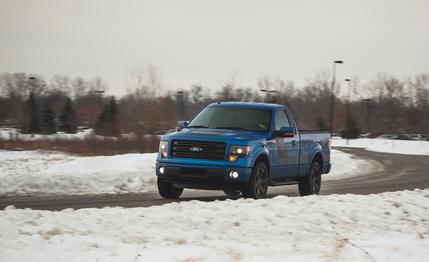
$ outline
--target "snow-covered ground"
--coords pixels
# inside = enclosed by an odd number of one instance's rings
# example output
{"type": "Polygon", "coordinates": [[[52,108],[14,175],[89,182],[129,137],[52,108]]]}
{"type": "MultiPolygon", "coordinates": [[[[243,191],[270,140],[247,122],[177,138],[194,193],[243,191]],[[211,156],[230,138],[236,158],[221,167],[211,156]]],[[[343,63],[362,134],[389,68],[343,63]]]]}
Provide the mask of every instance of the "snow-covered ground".
{"type": "Polygon", "coordinates": [[[209,202],[192,201],[175,203],[145,208],[123,208],[117,207],[98,209],[65,210],[58,212],[15,209],[10,207],[0,213],[0,261],[123,261],[374,261],[381,262],[426,261],[429,254],[429,190],[416,190],[369,195],[341,195],[298,197],[279,196],[272,199],[258,200],[244,199],[209,202]]]}
{"type": "Polygon", "coordinates": [[[364,148],[371,151],[390,153],[404,154],[423,155],[429,155],[429,141],[419,141],[399,140],[377,139],[350,139],[348,145],[346,139],[342,139],[338,137],[334,137],[332,140],[332,146],[341,147],[347,147],[364,148]]]}
{"type": "MultiPolygon", "coordinates": [[[[117,140],[117,137],[96,135],[92,128],[88,128],[80,130],[73,134],[69,134],[62,132],[58,132],[54,134],[47,135],[39,134],[22,134],[21,129],[11,128],[4,128],[0,128],[0,139],[7,140],[20,140],[25,141],[48,140],[81,140],[90,138],[102,140],[106,139],[111,140],[117,140]]],[[[137,138],[137,134],[133,133],[122,133],[118,136],[123,139],[127,139],[132,140],[137,138]]],[[[154,136],[161,138],[161,135],[157,135],[145,134],[144,137],[147,138],[151,138],[154,136]]]]}
{"type": "MultiPolygon", "coordinates": [[[[36,151],[0,151],[0,195],[8,195],[87,194],[103,194],[138,193],[156,190],[155,165],[156,154],[128,154],[112,156],[80,157],[59,153],[36,151]]],[[[324,180],[340,179],[346,177],[367,173],[377,167],[377,163],[371,161],[354,159],[352,155],[340,151],[332,150],[332,170],[330,174],[323,177],[324,180]]]]}
{"type": "Polygon", "coordinates": [[[0,195],[24,195],[47,194],[91,194],[114,193],[124,193],[143,192],[154,189],[155,183],[155,175],[154,166],[156,154],[129,154],[110,156],[82,157],[68,155],[60,153],[37,151],[0,151],[0,195]]]}
{"type": "Polygon", "coordinates": [[[370,160],[357,159],[356,157],[351,154],[345,153],[341,151],[337,150],[331,150],[331,160],[332,168],[329,174],[321,176],[324,181],[331,180],[341,179],[356,176],[378,172],[383,170],[383,166],[376,161],[370,160]]]}
{"type": "Polygon", "coordinates": [[[70,134],[59,132],[55,134],[48,135],[36,134],[22,134],[20,130],[15,128],[0,128],[0,139],[13,140],[22,140],[26,141],[41,140],[55,140],[59,139],[62,140],[66,140],[83,139],[88,138],[94,136],[93,129],[86,129],[78,132],[74,134],[70,134]]]}

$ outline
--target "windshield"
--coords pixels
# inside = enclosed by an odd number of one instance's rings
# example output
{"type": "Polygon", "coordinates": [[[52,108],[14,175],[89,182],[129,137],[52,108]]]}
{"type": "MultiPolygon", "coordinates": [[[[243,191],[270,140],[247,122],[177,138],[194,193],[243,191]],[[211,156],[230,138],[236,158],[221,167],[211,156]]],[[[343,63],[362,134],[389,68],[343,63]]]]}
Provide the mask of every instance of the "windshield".
{"type": "Polygon", "coordinates": [[[207,107],[202,111],[189,123],[188,128],[203,128],[226,129],[240,130],[255,131],[266,132],[270,129],[271,115],[271,110],[255,109],[232,107],[207,107]]]}

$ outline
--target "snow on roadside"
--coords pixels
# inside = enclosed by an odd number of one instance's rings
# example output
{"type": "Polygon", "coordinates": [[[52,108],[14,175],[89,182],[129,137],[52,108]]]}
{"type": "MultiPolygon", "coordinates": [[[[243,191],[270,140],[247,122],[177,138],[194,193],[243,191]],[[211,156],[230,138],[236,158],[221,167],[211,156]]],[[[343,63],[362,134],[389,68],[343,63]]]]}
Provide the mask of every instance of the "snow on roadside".
{"type": "MultiPolygon", "coordinates": [[[[40,134],[22,134],[20,129],[0,127],[0,139],[7,140],[33,141],[42,140],[82,140],[86,139],[111,140],[117,140],[117,137],[106,136],[96,135],[92,128],[88,128],[80,130],[73,134],[63,133],[65,132],[59,132],[52,134],[48,135],[40,134]]],[[[132,140],[137,138],[137,135],[134,133],[120,133],[119,138],[132,140]]],[[[152,138],[154,136],[161,138],[161,135],[154,135],[146,134],[142,137],[148,138],[152,138]]]]}
{"type": "Polygon", "coordinates": [[[244,199],[209,202],[192,201],[180,202],[145,208],[127,208],[115,207],[99,209],[64,210],[57,212],[7,208],[0,213],[0,261],[47,261],[255,261],[419,261],[424,261],[429,255],[429,189],[422,190],[394,192],[375,195],[341,195],[298,197],[279,196],[272,199],[258,200],[244,199]]]}
{"type": "MultiPolygon", "coordinates": [[[[60,153],[37,151],[0,151],[0,195],[32,195],[107,194],[138,193],[156,190],[155,164],[156,154],[129,154],[110,156],[82,157],[68,155],[60,153]]],[[[376,164],[371,161],[354,159],[352,155],[336,150],[332,150],[332,170],[330,174],[323,177],[324,180],[338,179],[368,173],[376,164]]]]}
{"type": "Polygon", "coordinates": [[[429,155],[429,141],[422,141],[400,140],[376,139],[368,139],[364,138],[358,139],[350,139],[348,145],[346,139],[342,139],[335,136],[332,140],[332,146],[339,147],[346,147],[363,148],[367,150],[379,152],[392,153],[400,154],[423,155],[429,155]]]}
{"type": "Polygon", "coordinates": [[[79,194],[130,193],[139,193],[155,189],[155,183],[154,168],[156,154],[129,154],[110,156],[82,157],[68,155],[60,153],[49,153],[41,151],[0,151],[0,195],[24,195],[47,194],[79,194]]]}
{"type": "Polygon", "coordinates": [[[78,139],[82,140],[94,136],[93,129],[85,129],[78,132],[74,134],[69,134],[61,132],[49,135],[35,134],[22,134],[20,130],[15,128],[0,128],[0,139],[11,140],[21,140],[25,141],[44,140],[73,140],[78,139]]]}
{"type": "Polygon", "coordinates": [[[350,154],[337,150],[332,149],[331,152],[331,161],[332,167],[330,173],[322,176],[324,181],[342,179],[362,175],[369,174],[373,172],[378,172],[383,170],[383,166],[376,161],[363,159],[357,159],[354,155],[350,154]]]}

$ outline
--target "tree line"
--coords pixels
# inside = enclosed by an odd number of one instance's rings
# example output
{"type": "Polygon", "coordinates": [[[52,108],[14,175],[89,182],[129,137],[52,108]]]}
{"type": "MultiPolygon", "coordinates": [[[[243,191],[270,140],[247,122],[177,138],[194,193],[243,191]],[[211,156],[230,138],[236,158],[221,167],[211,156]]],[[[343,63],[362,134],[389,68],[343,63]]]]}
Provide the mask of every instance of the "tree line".
{"type": "MultiPolygon", "coordinates": [[[[188,120],[208,104],[217,101],[239,101],[272,102],[289,106],[301,129],[328,129],[329,121],[329,109],[331,98],[331,80],[328,74],[318,74],[301,86],[297,86],[291,81],[264,76],[259,79],[254,87],[243,86],[233,78],[222,86],[212,90],[205,86],[196,84],[186,89],[174,91],[165,87],[155,69],[152,68],[144,72],[138,72],[130,76],[127,93],[123,96],[118,98],[108,95],[106,82],[99,77],[89,79],[57,75],[48,80],[42,76],[25,73],[0,73],[0,125],[19,128],[24,133],[52,134],[56,132],[75,133],[79,126],[94,128],[97,134],[111,136],[128,133],[136,135],[151,134],[161,134],[174,128],[177,120],[188,120]],[[274,92],[263,92],[259,90],[270,90],[274,92]]],[[[335,86],[334,113],[334,132],[341,132],[346,137],[355,137],[360,133],[429,133],[429,74],[425,73],[404,79],[384,74],[379,75],[369,82],[361,83],[355,78],[352,85],[352,98],[349,104],[345,91],[347,86],[338,82],[335,86]]]]}

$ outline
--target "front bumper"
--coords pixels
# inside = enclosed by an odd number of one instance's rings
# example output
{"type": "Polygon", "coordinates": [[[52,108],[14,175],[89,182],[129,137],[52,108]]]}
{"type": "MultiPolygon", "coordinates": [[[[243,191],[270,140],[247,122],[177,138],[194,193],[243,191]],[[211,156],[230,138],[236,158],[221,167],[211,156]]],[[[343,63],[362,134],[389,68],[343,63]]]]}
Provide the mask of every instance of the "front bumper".
{"type": "Polygon", "coordinates": [[[223,189],[241,189],[248,183],[251,172],[251,168],[243,167],[212,165],[197,165],[177,164],[173,164],[162,162],[156,162],[156,174],[158,178],[172,183],[176,187],[202,189],[212,189],[216,190],[223,189]],[[235,179],[228,174],[233,171],[239,172],[239,176],[235,179]],[[159,169],[160,167],[164,167],[164,174],[160,174],[159,169]]]}

